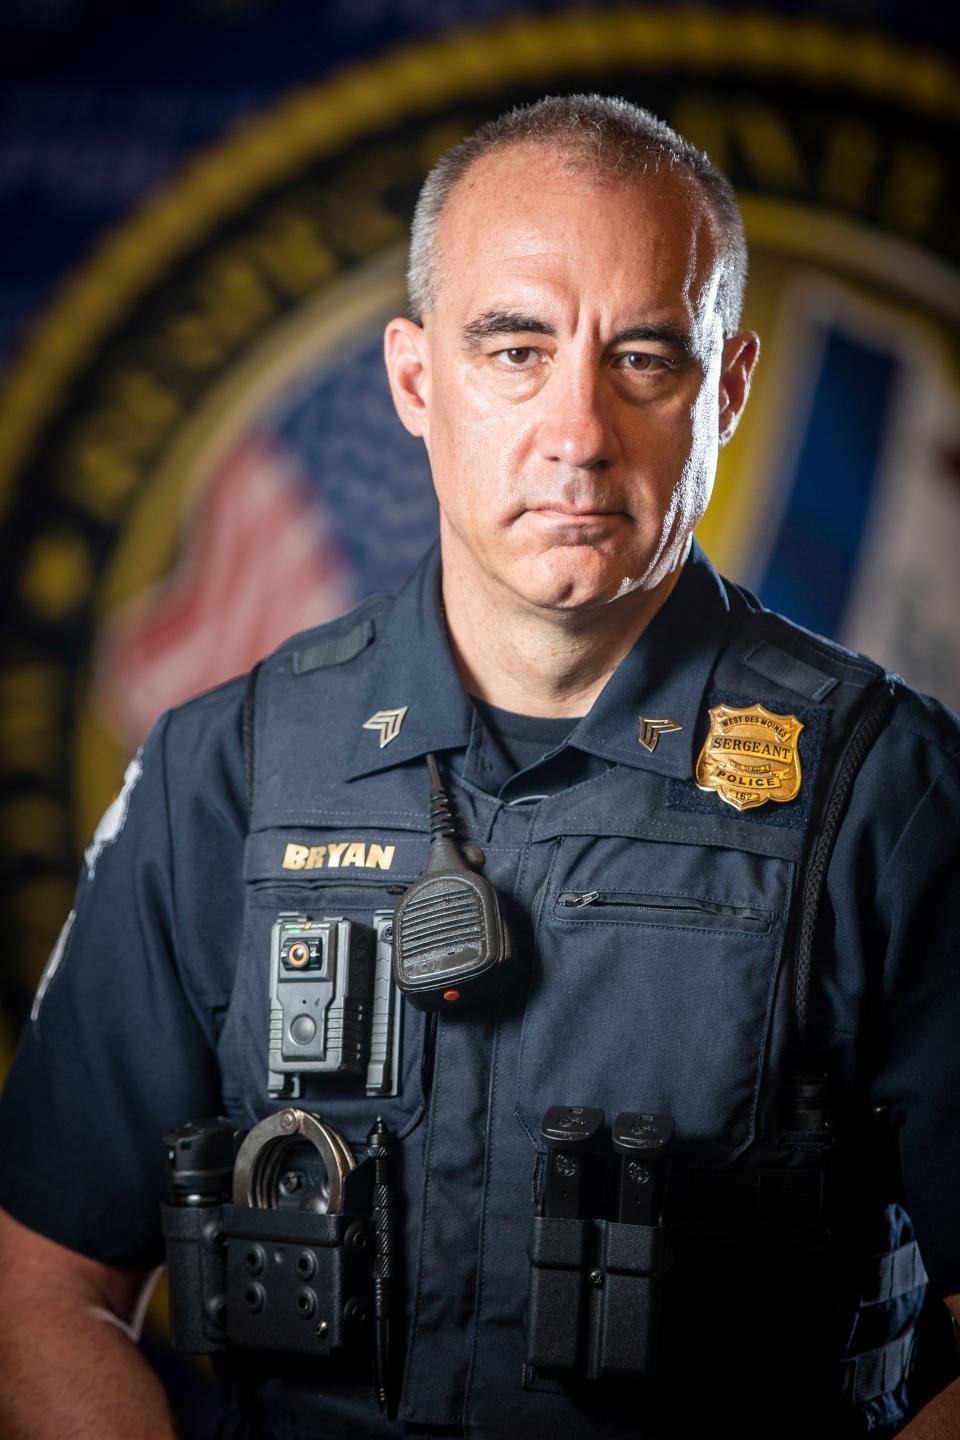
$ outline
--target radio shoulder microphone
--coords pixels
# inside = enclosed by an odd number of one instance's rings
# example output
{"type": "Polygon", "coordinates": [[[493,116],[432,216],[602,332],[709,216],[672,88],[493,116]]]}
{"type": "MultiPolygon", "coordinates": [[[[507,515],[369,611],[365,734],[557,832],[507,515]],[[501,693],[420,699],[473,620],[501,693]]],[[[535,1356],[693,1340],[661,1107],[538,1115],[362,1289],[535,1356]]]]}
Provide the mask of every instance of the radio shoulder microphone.
{"type": "Polygon", "coordinates": [[[431,780],[430,822],[431,836],[430,849],[423,874],[405,893],[395,911],[393,941],[393,973],[397,986],[414,1007],[426,1010],[456,1009],[482,1001],[502,990],[512,971],[511,947],[498,896],[492,885],[470,868],[457,844],[449,799],[443,787],[434,755],[426,756],[431,780]]]}

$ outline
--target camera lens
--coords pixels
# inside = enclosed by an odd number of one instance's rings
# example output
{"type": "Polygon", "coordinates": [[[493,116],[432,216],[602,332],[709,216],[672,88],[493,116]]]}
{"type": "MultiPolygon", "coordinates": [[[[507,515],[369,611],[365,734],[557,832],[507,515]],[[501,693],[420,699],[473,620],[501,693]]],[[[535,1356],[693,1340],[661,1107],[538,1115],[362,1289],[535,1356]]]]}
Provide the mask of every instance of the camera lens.
{"type": "Polygon", "coordinates": [[[287,950],[285,958],[287,963],[294,968],[304,968],[309,962],[310,954],[309,947],[304,941],[297,941],[290,944],[287,950]]]}

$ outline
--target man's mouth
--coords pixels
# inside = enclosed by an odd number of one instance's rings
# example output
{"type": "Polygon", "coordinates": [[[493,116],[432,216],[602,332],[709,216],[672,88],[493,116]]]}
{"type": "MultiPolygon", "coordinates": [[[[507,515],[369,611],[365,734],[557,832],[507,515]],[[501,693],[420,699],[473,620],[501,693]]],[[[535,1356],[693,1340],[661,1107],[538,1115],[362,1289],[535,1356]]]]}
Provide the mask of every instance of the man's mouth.
{"type": "Polygon", "coordinates": [[[572,525],[597,523],[622,513],[616,509],[585,506],[572,506],[560,504],[548,504],[531,507],[531,512],[546,519],[572,525]]]}

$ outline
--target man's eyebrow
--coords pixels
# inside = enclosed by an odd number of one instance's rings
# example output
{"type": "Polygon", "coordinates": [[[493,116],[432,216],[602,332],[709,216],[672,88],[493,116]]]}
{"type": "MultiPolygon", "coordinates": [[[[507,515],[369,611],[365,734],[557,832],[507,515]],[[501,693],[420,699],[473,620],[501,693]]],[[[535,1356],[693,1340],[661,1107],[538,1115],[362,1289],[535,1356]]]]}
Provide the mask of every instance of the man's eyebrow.
{"type": "Polygon", "coordinates": [[[490,310],[468,323],[463,330],[463,339],[470,344],[475,344],[487,338],[499,335],[507,335],[523,333],[532,333],[552,336],[556,334],[555,327],[534,317],[517,312],[502,310],[490,310]]]}
{"type": "MultiPolygon", "coordinates": [[[[490,310],[468,323],[463,330],[463,338],[468,345],[475,345],[486,339],[500,335],[533,334],[556,336],[556,328],[547,322],[519,312],[504,310],[490,310]]],[[[683,328],[669,324],[657,325],[634,325],[623,328],[614,335],[610,343],[616,345],[631,342],[659,343],[668,347],[685,358],[694,356],[695,348],[691,335],[683,328]]]]}
{"type": "Polygon", "coordinates": [[[614,335],[610,343],[614,345],[632,342],[656,343],[666,345],[685,357],[692,357],[695,352],[694,342],[691,335],[679,326],[667,325],[639,325],[625,328],[614,335]]]}

